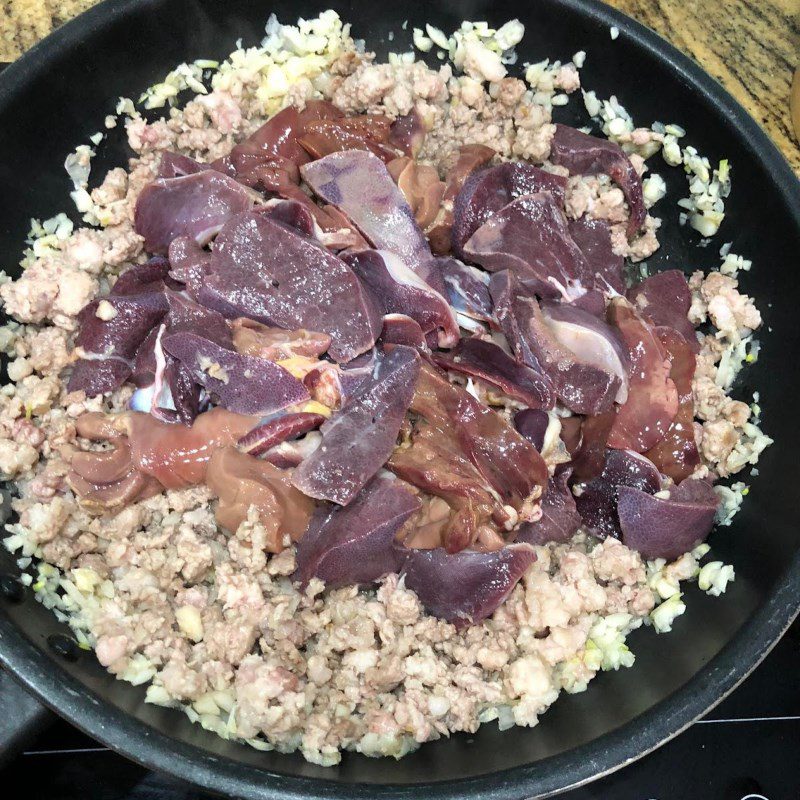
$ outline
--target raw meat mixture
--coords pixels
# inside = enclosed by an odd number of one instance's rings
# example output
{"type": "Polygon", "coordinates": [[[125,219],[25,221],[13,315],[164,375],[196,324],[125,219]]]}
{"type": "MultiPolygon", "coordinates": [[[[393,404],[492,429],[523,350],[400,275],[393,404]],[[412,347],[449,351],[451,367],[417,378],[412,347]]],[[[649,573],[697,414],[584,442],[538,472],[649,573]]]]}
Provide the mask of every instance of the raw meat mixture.
{"type": "MultiPolygon", "coordinates": [[[[634,659],[624,637],[643,622],[664,632],[683,609],[679,581],[698,577],[701,587],[718,595],[734,572],[719,561],[700,567],[707,544],[671,561],[644,558],[614,537],[599,540],[581,530],[568,542],[534,546],[536,559],[492,617],[463,628],[427,613],[416,595],[393,573],[371,587],[326,588],[319,578],[295,584],[296,552],[293,544],[275,555],[274,532],[253,506],[232,535],[215,519],[216,495],[205,485],[167,490],[102,515],[82,504],[65,482],[75,450],[103,450],[79,436],[75,425],[86,413],[125,411],[135,388],[129,384],[99,397],[66,389],[80,312],[91,300],[108,293],[120,272],[148,258],[133,222],[137,197],[155,178],[165,149],[206,162],[222,157],[284,105],[325,98],[347,114],[375,113],[394,119],[416,109],[428,130],[418,161],[447,176],[463,145],[485,144],[497,153],[493,161],[527,160],[567,177],[568,170],[549,161],[553,137],[552,106],[581,87],[575,63],[538,66],[532,83],[502,75],[486,82],[479,52],[457,72],[448,62],[436,69],[401,56],[376,64],[330,15],[324,15],[328,45],[313,70],[275,90],[259,50],[239,51],[213,76],[213,89],[150,123],[130,106],[106,121],[109,128],[124,121],[133,155],[127,169],[113,168],[97,188],[87,189],[88,147],[71,162],[76,199],[89,227],[38,226],[18,280],[3,279],[0,294],[10,321],[0,332],[0,344],[8,356],[8,383],[0,394],[0,473],[18,487],[6,546],[15,552],[42,602],[71,624],[83,646],[94,648],[101,664],[121,679],[147,686],[147,701],[182,707],[191,718],[224,737],[243,739],[262,749],[300,750],[308,760],[329,766],[340,761],[340,750],[400,757],[423,742],[496,719],[502,727],[534,724],[561,691],[582,692],[598,670],[631,666],[634,659]]],[[[757,408],[729,396],[735,373],[754,352],[752,334],[761,324],[760,312],[738,286],[735,268],[690,276],[692,325],[712,325],[701,342],[692,387],[696,439],[702,461],[692,478],[733,475],[754,462],[770,440],[758,429],[757,408]]],[[[639,262],[657,249],[658,219],[648,214],[638,235],[627,236],[630,210],[621,188],[602,174],[567,179],[565,205],[568,216],[608,220],[614,252],[639,262]]],[[[640,175],[648,169],[641,153],[664,140],[661,132],[627,133],[631,163],[640,175]]],[[[741,499],[743,484],[720,490],[727,522],[741,499]]],[[[551,473],[563,458],[563,446],[543,451],[551,473]]]]}

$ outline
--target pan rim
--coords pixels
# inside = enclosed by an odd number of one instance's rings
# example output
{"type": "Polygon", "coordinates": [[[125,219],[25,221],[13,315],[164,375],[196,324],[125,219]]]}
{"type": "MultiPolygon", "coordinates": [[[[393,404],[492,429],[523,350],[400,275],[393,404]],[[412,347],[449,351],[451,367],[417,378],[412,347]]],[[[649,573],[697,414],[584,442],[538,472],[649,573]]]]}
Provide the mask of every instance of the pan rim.
{"type": "MultiPolygon", "coordinates": [[[[625,725],[584,745],[528,765],[446,783],[386,784],[354,784],[326,779],[287,776],[218,757],[195,746],[177,741],[102,700],[96,703],[76,702],[75,697],[90,690],[59,666],[42,660],[39,649],[4,614],[0,614],[0,662],[34,695],[81,730],[133,761],[214,792],[273,800],[315,800],[325,798],[427,797],[448,800],[467,796],[483,800],[516,800],[523,797],[547,797],[585,784],[641,758],[673,738],[729,695],[762,661],[800,612],[800,552],[796,554],[768,599],[714,658],[677,691],[625,725]]],[[[550,0],[601,25],[614,26],[689,83],[702,99],[725,112],[751,144],[785,202],[795,225],[800,230],[800,182],[774,143],[737,101],[701,67],[654,32],[624,14],[595,0],[550,0]]],[[[5,70],[0,81],[0,116],[8,99],[24,89],[31,77],[46,69],[50,59],[76,46],[88,33],[99,30],[146,4],[159,0],[105,0],[47,37],[5,70]]]]}

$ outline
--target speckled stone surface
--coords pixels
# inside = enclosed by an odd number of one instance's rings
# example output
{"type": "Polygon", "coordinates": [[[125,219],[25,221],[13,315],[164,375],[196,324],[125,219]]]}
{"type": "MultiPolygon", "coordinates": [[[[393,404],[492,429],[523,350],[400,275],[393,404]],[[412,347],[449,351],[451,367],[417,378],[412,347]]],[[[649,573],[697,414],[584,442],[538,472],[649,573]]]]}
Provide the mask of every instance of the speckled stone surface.
{"type": "MultiPolygon", "coordinates": [[[[800,0],[607,0],[611,5],[627,13],[658,32],[696,60],[725,86],[764,127],[789,160],[796,172],[800,175],[800,147],[791,126],[789,99],[792,74],[800,65],[800,0]]],[[[11,61],[56,27],[99,0],[0,0],[0,61],[11,61]]]]}
{"type": "Polygon", "coordinates": [[[732,94],[766,130],[789,160],[796,172],[800,175],[800,148],[791,124],[789,99],[793,72],[800,67],[800,0],[606,0],[610,5],[625,12],[662,35],[698,62],[732,94]]]}

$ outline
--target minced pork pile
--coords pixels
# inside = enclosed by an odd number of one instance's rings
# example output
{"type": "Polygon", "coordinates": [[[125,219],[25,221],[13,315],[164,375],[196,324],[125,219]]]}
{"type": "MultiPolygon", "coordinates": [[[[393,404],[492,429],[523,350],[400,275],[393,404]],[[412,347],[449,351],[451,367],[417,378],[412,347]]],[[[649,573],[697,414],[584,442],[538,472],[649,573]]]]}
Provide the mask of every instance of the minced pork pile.
{"type": "MultiPolygon", "coordinates": [[[[191,718],[224,737],[242,739],[261,749],[299,750],[313,763],[336,764],[342,749],[399,757],[425,741],[498,719],[500,726],[533,725],[561,691],[582,692],[596,672],[633,664],[625,635],[645,622],[664,632],[684,609],[678,582],[697,577],[703,589],[719,595],[734,571],[720,562],[698,565],[709,548],[704,544],[672,563],[648,562],[613,538],[599,543],[579,532],[570,543],[537,547],[537,560],[493,617],[463,630],[425,613],[413,592],[391,574],[371,591],[350,587],[327,592],[317,578],[302,593],[288,580],[295,567],[293,547],[273,557],[265,552],[265,531],[253,512],[231,537],[217,527],[207,487],[167,492],[103,518],[82,509],[64,482],[70,448],[90,446],[76,439],[75,419],[86,412],[124,410],[133,388],[90,399],[65,390],[78,311],[94,297],[107,291],[124,268],[147,259],[132,223],[137,194],[155,176],[161,150],[172,149],[206,162],[221,156],[283,106],[323,96],[348,113],[379,112],[394,117],[417,107],[429,128],[421,158],[445,174],[461,144],[486,143],[503,159],[517,158],[548,166],[552,108],[579,90],[582,53],[566,64],[544,62],[527,68],[527,81],[503,76],[510,44],[490,32],[477,38],[462,26],[462,38],[485,44],[462,57],[459,75],[446,60],[435,70],[405,53],[379,64],[356,43],[333,11],[295,28],[271,22],[263,46],[234,52],[227,62],[183,65],[143,97],[145,107],[159,107],[188,85],[198,96],[150,123],[125,99],[105,126],[125,125],[133,155],[127,168],[112,169],[96,189],[87,190],[91,149],[84,145],[67,162],[78,206],[89,225],[74,230],[65,215],[35,226],[19,280],[3,279],[0,295],[11,321],[0,330],[0,345],[7,354],[9,383],[0,391],[0,473],[18,488],[6,545],[18,558],[41,601],[72,625],[78,638],[118,678],[147,686],[147,701],[182,707],[191,718]],[[199,80],[209,67],[214,71],[209,92],[199,80]]],[[[754,462],[770,440],[757,428],[757,408],[727,396],[737,370],[758,353],[752,335],[762,322],[756,306],[737,288],[737,273],[751,265],[725,248],[721,271],[692,274],[691,322],[713,326],[702,344],[694,384],[697,438],[704,464],[700,474],[733,475],[754,462]]],[[[642,235],[630,243],[624,234],[628,213],[622,192],[605,177],[571,177],[568,184],[567,213],[608,219],[616,251],[638,262],[657,249],[658,218],[648,216],[642,235]]],[[[595,110],[643,174],[654,152],[674,159],[676,136],[663,126],[637,130],[616,100],[595,110]]],[[[724,522],[729,522],[747,488],[741,483],[722,488],[724,522]]],[[[714,183],[689,147],[683,154],[689,178],[714,183]]],[[[656,174],[644,181],[649,206],[661,198],[663,182],[656,174]]],[[[600,105],[591,92],[586,106],[600,105]]],[[[424,49],[430,39],[414,35],[424,49]]]]}

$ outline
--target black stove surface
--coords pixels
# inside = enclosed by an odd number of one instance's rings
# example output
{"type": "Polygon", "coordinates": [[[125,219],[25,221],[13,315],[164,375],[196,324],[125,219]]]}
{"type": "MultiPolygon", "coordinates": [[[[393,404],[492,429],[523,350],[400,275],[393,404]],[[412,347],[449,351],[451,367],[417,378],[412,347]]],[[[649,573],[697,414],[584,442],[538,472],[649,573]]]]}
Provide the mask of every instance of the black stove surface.
{"type": "MultiPolygon", "coordinates": [[[[565,800],[798,800],[800,796],[800,622],[796,623],[754,674],[735,692],[707,716],[664,747],[612,775],[560,796],[565,800]]],[[[211,796],[168,777],[149,771],[122,758],[59,720],[0,772],[0,796],[30,800],[211,800],[211,796]],[[5,787],[18,787],[9,795],[5,787]]]]}

